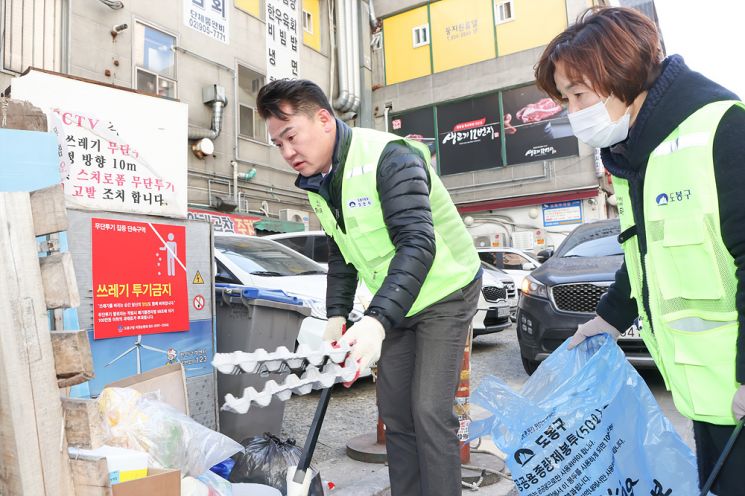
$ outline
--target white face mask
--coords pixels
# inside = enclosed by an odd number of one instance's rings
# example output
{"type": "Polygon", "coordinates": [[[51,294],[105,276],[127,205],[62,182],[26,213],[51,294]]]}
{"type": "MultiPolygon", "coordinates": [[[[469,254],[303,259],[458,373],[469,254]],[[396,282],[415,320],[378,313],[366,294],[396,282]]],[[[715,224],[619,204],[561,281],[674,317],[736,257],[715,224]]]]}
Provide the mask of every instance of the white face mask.
{"type": "Polygon", "coordinates": [[[590,107],[567,114],[574,135],[581,141],[592,147],[603,148],[611,146],[625,140],[628,135],[630,119],[630,106],[619,120],[613,122],[606,107],[609,97],[604,101],[600,101],[590,107]]]}

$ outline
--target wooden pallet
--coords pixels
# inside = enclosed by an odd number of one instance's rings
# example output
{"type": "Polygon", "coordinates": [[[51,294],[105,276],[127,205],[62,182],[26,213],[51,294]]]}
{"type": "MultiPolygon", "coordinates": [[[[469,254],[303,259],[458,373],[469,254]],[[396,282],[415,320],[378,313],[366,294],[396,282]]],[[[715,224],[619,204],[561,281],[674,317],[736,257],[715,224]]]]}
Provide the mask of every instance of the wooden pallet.
{"type": "Polygon", "coordinates": [[[0,329],[0,496],[45,496],[104,495],[111,494],[105,462],[100,459],[69,461],[68,445],[94,449],[106,441],[102,420],[93,400],[75,400],[67,398],[68,387],[85,381],[94,376],[89,342],[85,331],[50,330],[50,322],[60,324],[62,319],[49,319],[50,311],[77,307],[80,302],[71,259],[68,253],[51,253],[39,259],[36,236],[53,234],[68,229],[62,186],[56,186],[30,193],[0,193],[0,315],[2,322],[0,329]]]}

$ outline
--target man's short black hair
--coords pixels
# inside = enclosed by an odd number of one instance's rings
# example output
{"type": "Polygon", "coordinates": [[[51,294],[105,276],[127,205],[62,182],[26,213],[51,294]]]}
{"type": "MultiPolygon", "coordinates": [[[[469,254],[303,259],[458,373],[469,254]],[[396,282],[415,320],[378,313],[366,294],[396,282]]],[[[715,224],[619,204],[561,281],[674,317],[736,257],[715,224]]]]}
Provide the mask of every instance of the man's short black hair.
{"type": "Polygon", "coordinates": [[[256,102],[259,115],[265,120],[272,116],[281,120],[288,120],[293,114],[301,112],[311,116],[320,109],[326,109],[333,117],[334,113],[328,99],[320,87],[310,80],[290,79],[279,79],[264,85],[259,91],[256,102]],[[281,110],[281,104],[288,104],[292,109],[292,115],[281,110]]]}

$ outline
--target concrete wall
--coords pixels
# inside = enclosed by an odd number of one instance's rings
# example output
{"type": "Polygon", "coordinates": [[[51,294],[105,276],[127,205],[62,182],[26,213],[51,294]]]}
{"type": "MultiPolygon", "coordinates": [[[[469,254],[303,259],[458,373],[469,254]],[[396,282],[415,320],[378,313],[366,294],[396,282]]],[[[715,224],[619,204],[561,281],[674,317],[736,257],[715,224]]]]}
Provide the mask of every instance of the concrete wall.
{"type": "MultiPolygon", "coordinates": [[[[209,129],[212,109],[202,103],[202,87],[217,84],[225,87],[228,103],[224,111],[221,135],[214,141],[215,153],[201,160],[189,153],[189,200],[192,205],[205,206],[210,204],[210,195],[233,196],[233,160],[241,173],[256,168],[258,174],[251,182],[239,182],[240,210],[258,210],[263,200],[269,202],[269,212],[276,215],[279,209],[289,208],[309,210],[306,197],[294,187],[295,173],[291,171],[274,148],[267,143],[238,138],[237,69],[239,64],[266,75],[265,46],[266,25],[262,20],[234,7],[233,0],[226,0],[230,20],[229,45],[223,44],[186,26],[183,21],[183,0],[125,0],[123,10],[112,10],[96,0],[70,2],[66,64],[71,75],[130,88],[134,87],[133,46],[134,25],[139,21],[176,37],[176,66],[177,98],[189,105],[189,125],[209,129]],[[115,24],[128,24],[128,28],[114,37],[109,33],[115,24]]],[[[338,89],[337,74],[330,74],[331,35],[327,0],[320,0],[318,15],[320,23],[320,47],[313,49],[300,42],[300,77],[313,80],[333,99],[338,89]]],[[[372,93],[372,57],[369,45],[370,33],[367,2],[360,5],[362,102],[356,123],[369,126],[373,124],[372,93]]],[[[0,90],[10,85],[13,73],[0,72],[0,90]]]]}
{"type": "MultiPolygon", "coordinates": [[[[253,181],[239,184],[242,199],[241,210],[259,210],[262,199],[268,201],[270,214],[282,208],[308,209],[306,199],[293,186],[295,174],[288,170],[278,153],[267,143],[259,143],[237,138],[237,68],[239,63],[262,74],[266,74],[264,22],[234,7],[232,1],[228,1],[230,25],[229,45],[218,42],[184,25],[181,1],[165,0],[154,2],[147,0],[129,0],[123,10],[115,11],[98,2],[74,2],[71,17],[70,74],[133,88],[133,27],[137,20],[174,35],[177,41],[176,60],[177,98],[189,105],[189,126],[210,128],[211,108],[202,103],[202,87],[214,84],[224,86],[229,101],[224,111],[221,135],[214,141],[215,153],[201,160],[189,153],[189,202],[196,205],[210,205],[209,190],[213,195],[232,196],[232,160],[238,160],[239,172],[245,172],[255,167],[258,173],[253,181]],[[111,26],[126,22],[130,27],[113,39],[110,34],[111,26]],[[104,74],[106,69],[111,70],[111,77],[104,74]]],[[[301,77],[312,79],[328,91],[329,83],[328,34],[323,36],[321,53],[300,44],[300,61],[301,77]]],[[[327,20],[322,19],[322,26],[328,26],[327,20]]]]}

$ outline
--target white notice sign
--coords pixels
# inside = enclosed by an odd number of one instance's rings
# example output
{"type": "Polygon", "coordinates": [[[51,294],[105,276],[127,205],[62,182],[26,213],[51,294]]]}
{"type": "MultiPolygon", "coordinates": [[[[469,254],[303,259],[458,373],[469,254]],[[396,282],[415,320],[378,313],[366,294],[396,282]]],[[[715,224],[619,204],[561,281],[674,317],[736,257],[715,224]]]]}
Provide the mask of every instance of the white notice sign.
{"type": "Polygon", "coordinates": [[[56,133],[58,140],[58,152],[67,206],[76,208],[185,218],[187,214],[187,105],[179,102],[32,70],[23,76],[12,80],[11,93],[13,98],[29,101],[47,113],[50,131],[56,133]]]}
{"type": "Polygon", "coordinates": [[[229,26],[227,0],[183,0],[184,16],[184,24],[189,27],[225,44],[229,44],[229,26]]]}

